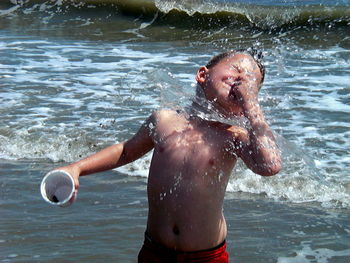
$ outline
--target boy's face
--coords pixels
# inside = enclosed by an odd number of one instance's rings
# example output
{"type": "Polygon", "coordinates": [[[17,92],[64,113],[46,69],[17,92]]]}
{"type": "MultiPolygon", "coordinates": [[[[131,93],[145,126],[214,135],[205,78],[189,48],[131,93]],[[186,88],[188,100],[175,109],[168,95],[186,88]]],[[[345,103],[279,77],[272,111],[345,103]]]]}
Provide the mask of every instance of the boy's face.
{"type": "Polygon", "coordinates": [[[244,97],[257,97],[262,77],[260,69],[254,59],[250,55],[238,53],[223,59],[217,64],[209,69],[202,67],[198,70],[196,78],[198,82],[203,89],[206,98],[213,103],[216,108],[223,114],[228,117],[231,116],[243,116],[242,102],[239,101],[232,91],[239,86],[242,92],[246,93],[244,97]]]}

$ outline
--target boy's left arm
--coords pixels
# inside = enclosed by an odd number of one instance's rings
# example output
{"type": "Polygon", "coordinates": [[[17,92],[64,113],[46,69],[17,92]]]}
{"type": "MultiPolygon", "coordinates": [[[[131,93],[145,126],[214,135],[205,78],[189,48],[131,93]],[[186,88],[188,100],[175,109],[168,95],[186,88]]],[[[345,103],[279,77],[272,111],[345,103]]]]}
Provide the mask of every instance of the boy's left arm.
{"type": "Polygon", "coordinates": [[[248,140],[246,143],[246,147],[243,148],[241,152],[241,157],[248,167],[254,172],[263,176],[269,176],[277,174],[281,170],[282,164],[279,150],[276,144],[275,138],[269,126],[266,121],[258,102],[257,102],[250,106],[250,110],[245,112],[245,116],[247,117],[250,122],[251,127],[248,131],[248,140]]]}
{"type": "Polygon", "coordinates": [[[238,155],[253,172],[263,176],[271,176],[276,174],[282,169],[282,163],[279,149],[276,144],[275,138],[272,131],[266,121],[262,110],[258,101],[258,91],[247,92],[247,85],[245,88],[241,87],[237,89],[235,94],[240,93],[239,96],[245,117],[249,120],[250,128],[246,130],[245,136],[240,136],[240,138],[236,138],[235,147],[238,155]],[[244,90],[242,89],[244,88],[245,92],[237,92],[238,89],[244,90]]]}

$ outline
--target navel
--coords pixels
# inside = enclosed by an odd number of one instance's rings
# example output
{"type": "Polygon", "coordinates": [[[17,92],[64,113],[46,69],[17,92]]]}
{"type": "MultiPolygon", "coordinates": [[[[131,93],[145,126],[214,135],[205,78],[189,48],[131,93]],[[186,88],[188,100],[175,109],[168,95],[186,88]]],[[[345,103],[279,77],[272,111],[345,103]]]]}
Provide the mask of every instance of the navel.
{"type": "Polygon", "coordinates": [[[210,166],[214,166],[215,162],[214,159],[210,158],[212,159],[209,159],[209,164],[210,166]]]}
{"type": "Polygon", "coordinates": [[[179,229],[175,224],[173,228],[173,232],[175,235],[179,235],[180,233],[179,229]]]}

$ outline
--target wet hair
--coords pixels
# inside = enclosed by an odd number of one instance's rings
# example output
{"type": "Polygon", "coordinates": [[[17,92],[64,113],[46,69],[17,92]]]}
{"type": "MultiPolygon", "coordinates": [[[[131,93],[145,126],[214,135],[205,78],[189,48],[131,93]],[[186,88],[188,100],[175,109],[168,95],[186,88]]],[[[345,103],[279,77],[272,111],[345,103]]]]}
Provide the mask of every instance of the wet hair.
{"type": "Polygon", "coordinates": [[[254,48],[249,48],[247,49],[241,49],[233,50],[219,54],[210,59],[211,60],[207,63],[206,68],[210,69],[216,65],[224,59],[232,56],[236,54],[247,54],[251,56],[257,64],[260,70],[262,76],[261,83],[263,83],[265,76],[265,68],[262,62],[263,56],[263,52],[254,48]]]}

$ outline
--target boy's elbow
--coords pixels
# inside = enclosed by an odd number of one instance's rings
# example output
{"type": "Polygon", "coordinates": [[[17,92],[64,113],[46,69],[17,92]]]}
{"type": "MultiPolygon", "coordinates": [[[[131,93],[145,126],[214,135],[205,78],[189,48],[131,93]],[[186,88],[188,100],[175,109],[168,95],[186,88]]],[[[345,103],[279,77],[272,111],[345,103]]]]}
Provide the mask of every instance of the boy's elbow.
{"type": "Polygon", "coordinates": [[[260,175],[264,176],[273,176],[279,173],[282,168],[282,166],[281,165],[277,166],[279,165],[275,165],[271,167],[270,167],[265,171],[263,171],[265,172],[260,175]]]}
{"type": "Polygon", "coordinates": [[[259,167],[255,172],[260,175],[263,176],[272,176],[277,174],[281,171],[282,167],[282,164],[280,160],[279,160],[269,164],[264,164],[264,165],[259,167]]]}

